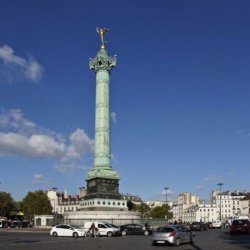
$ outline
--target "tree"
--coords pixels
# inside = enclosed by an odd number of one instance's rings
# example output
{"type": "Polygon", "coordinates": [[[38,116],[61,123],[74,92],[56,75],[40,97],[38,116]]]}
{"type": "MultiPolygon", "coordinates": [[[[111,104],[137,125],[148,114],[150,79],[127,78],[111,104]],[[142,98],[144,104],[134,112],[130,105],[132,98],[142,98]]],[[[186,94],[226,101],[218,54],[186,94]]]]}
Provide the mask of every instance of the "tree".
{"type": "Polygon", "coordinates": [[[152,209],[150,213],[150,216],[153,218],[162,218],[171,219],[173,216],[172,212],[170,212],[170,207],[166,204],[161,205],[163,206],[158,206],[152,209]]]}
{"type": "Polygon", "coordinates": [[[16,210],[15,203],[10,193],[2,192],[0,192],[0,216],[7,217],[9,217],[12,211],[16,210]]]}
{"type": "Polygon", "coordinates": [[[133,210],[135,208],[135,204],[130,200],[127,201],[127,206],[129,211],[133,210]]]}
{"type": "Polygon", "coordinates": [[[48,198],[45,192],[41,190],[40,190],[33,192],[29,192],[23,200],[22,199],[21,206],[21,210],[22,210],[24,214],[24,218],[30,220],[34,218],[34,215],[48,214],[52,214],[52,207],[48,198]]]}
{"type": "Polygon", "coordinates": [[[148,218],[150,214],[150,207],[146,204],[142,202],[140,205],[135,205],[135,208],[133,210],[140,212],[141,216],[141,218],[148,218]]]}

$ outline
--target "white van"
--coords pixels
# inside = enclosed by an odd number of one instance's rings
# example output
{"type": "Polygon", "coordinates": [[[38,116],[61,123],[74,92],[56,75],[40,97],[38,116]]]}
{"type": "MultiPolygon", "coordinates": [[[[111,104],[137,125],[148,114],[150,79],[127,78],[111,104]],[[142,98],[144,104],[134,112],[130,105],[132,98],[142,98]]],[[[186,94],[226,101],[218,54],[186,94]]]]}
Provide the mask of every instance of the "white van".
{"type": "Polygon", "coordinates": [[[222,225],[221,221],[217,220],[219,221],[213,221],[212,224],[212,228],[221,228],[222,226],[222,225]]]}
{"type": "Polygon", "coordinates": [[[107,236],[109,237],[117,235],[121,235],[119,228],[115,226],[105,222],[93,221],[89,221],[84,223],[84,230],[85,232],[89,231],[92,224],[93,222],[95,225],[95,226],[98,230],[99,235],[102,236],[107,236]]]}

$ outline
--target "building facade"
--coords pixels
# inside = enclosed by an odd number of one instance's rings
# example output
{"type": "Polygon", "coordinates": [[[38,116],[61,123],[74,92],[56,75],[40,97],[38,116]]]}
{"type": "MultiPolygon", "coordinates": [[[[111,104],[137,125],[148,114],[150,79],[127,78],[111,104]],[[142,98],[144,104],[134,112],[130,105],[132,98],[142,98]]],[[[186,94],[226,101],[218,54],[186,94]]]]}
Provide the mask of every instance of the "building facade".
{"type": "Polygon", "coordinates": [[[230,219],[228,218],[236,217],[240,216],[242,212],[242,208],[241,201],[247,194],[246,192],[234,191],[235,192],[228,191],[220,193],[219,191],[213,190],[210,197],[211,197],[211,204],[215,204],[217,207],[217,218],[223,220],[230,219]]]}
{"type": "Polygon", "coordinates": [[[217,220],[217,206],[214,204],[201,204],[197,205],[194,205],[189,207],[184,210],[183,215],[183,221],[191,223],[194,222],[212,222],[217,220]]]}
{"type": "Polygon", "coordinates": [[[201,204],[201,201],[199,197],[195,194],[189,193],[190,192],[185,192],[178,195],[177,200],[174,201],[173,204],[171,212],[173,213],[173,220],[180,221],[185,221],[184,214],[187,208],[188,209],[190,207],[201,204]]]}

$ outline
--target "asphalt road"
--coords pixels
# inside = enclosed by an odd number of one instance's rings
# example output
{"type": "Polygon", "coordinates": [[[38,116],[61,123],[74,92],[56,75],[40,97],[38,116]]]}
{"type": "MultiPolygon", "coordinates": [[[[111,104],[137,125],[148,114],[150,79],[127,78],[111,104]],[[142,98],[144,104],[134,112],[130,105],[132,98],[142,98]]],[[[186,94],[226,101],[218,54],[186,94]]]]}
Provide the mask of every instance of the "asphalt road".
{"type": "Polygon", "coordinates": [[[170,246],[151,246],[151,236],[133,236],[115,237],[107,238],[109,237],[93,238],[82,238],[60,237],[54,238],[49,235],[47,231],[43,232],[39,231],[28,231],[10,230],[0,229],[0,249],[3,250],[57,250],[131,250],[171,249],[190,250],[243,250],[250,249],[250,235],[235,235],[231,236],[229,233],[222,230],[210,230],[203,232],[196,232],[196,241],[195,245],[183,244],[178,247],[170,246]]]}

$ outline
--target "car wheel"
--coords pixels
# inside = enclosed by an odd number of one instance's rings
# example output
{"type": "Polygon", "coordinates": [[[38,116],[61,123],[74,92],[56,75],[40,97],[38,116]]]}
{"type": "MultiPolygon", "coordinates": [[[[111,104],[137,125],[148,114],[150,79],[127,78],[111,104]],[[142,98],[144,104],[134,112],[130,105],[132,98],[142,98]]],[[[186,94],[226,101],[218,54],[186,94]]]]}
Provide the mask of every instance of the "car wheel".
{"type": "Polygon", "coordinates": [[[191,239],[190,243],[193,244],[195,244],[195,236],[192,236],[191,239]]]}
{"type": "Polygon", "coordinates": [[[148,236],[149,234],[150,233],[146,230],[145,232],[144,230],[144,235],[148,236]]]}
{"type": "Polygon", "coordinates": [[[176,238],[174,245],[177,246],[181,245],[180,244],[180,239],[178,238],[176,238]]]}
{"type": "Polygon", "coordinates": [[[122,231],[122,236],[125,236],[127,234],[126,231],[122,231]]]}
{"type": "Polygon", "coordinates": [[[58,236],[57,232],[53,232],[52,235],[53,237],[57,237],[58,236]]]}
{"type": "Polygon", "coordinates": [[[78,233],[74,232],[73,235],[74,238],[78,238],[78,233]]]}
{"type": "Polygon", "coordinates": [[[112,237],[113,235],[113,233],[109,231],[107,234],[108,237],[112,237]]]}

